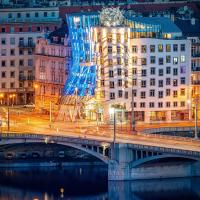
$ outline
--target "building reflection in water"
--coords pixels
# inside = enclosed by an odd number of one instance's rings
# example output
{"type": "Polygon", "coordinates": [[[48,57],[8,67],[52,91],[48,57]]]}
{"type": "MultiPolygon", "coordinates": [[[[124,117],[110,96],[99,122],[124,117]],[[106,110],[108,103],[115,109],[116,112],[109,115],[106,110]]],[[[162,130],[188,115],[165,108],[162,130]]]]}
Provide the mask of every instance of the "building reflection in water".
{"type": "Polygon", "coordinates": [[[125,181],[107,181],[107,169],[99,167],[77,167],[61,169],[45,169],[35,170],[25,169],[7,170],[0,169],[0,200],[74,200],[146,200],[170,200],[174,199],[179,200],[200,200],[200,178],[187,178],[173,179],[151,180],[125,181]]]}

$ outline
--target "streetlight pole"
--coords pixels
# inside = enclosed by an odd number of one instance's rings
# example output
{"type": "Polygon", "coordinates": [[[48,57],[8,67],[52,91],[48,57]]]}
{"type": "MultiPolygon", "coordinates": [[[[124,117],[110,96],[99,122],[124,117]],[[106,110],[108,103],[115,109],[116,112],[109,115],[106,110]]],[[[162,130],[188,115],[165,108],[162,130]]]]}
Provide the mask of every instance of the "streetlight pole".
{"type": "Polygon", "coordinates": [[[7,131],[10,131],[10,112],[9,107],[9,103],[8,101],[7,112],[7,131]]]}
{"type": "Polygon", "coordinates": [[[132,96],[131,109],[131,130],[134,131],[135,131],[135,127],[134,114],[134,100],[133,87],[133,81],[132,84],[132,96]]]}
{"type": "Polygon", "coordinates": [[[52,103],[50,99],[50,107],[49,118],[49,122],[50,124],[49,125],[51,129],[52,119],[52,103]]]}
{"type": "Polygon", "coordinates": [[[198,97],[196,97],[195,102],[195,139],[198,139],[198,97]]]}

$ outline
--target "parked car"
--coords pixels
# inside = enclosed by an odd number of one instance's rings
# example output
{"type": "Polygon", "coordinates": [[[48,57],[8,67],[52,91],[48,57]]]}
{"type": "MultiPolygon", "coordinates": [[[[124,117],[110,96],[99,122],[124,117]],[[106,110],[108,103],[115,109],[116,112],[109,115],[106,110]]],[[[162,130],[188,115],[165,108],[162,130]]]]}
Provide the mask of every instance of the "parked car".
{"type": "Polygon", "coordinates": [[[60,158],[64,158],[65,156],[64,151],[59,151],[58,154],[59,159],[60,158]]]}
{"type": "Polygon", "coordinates": [[[14,155],[11,153],[7,153],[5,156],[5,158],[9,160],[13,159],[14,155]]]}

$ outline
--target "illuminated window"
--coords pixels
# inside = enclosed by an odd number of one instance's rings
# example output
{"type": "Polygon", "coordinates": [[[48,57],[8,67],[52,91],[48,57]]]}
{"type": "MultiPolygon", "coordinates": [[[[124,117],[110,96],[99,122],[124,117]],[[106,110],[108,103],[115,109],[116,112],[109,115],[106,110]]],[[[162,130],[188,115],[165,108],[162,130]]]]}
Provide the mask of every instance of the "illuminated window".
{"type": "Polygon", "coordinates": [[[171,94],[171,90],[170,89],[166,89],[166,96],[170,96],[171,94]]]}
{"type": "Polygon", "coordinates": [[[180,104],[181,107],[185,107],[185,101],[181,101],[180,104]]]}
{"type": "Polygon", "coordinates": [[[132,53],[137,53],[137,46],[133,45],[135,46],[132,46],[132,53]]]}
{"type": "Polygon", "coordinates": [[[164,45],[160,44],[158,46],[158,52],[163,52],[163,46],[164,45]]]}
{"type": "Polygon", "coordinates": [[[166,56],[166,63],[171,63],[171,56],[167,55],[169,56],[166,56]]]}
{"type": "Polygon", "coordinates": [[[141,53],[146,53],[147,51],[147,46],[146,45],[142,45],[141,48],[141,53]]]}
{"type": "Polygon", "coordinates": [[[185,88],[181,88],[180,94],[181,96],[185,96],[185,88]]]}
{"type": "Polygon", "coordinates": [[[147,63],[147,59],[145,58],[141,58],[141,65],[146,65],[147,63]]]}
{"type": "Polygon", "coordinates": [[[133,65],[137,65],[137,56],[134,56],[132,59],[132,63],[133,65]]]}
{"type": "Polygon", "coordinates": [[[173,90],[173,97],[176,98],[177,98],[178,94],[179,93],[175,90],[174,92],[173,90]]]}
{"type": "Polygon", "coordinates": [[[178,57],[173,57],[173,64],[178,64],[178,57]]]}
{"type": "Polygon", "coordinates": [[[186,55],[181,55],[181,57],[180,62],[183,63],[184,63],[186,59],[185,56],[186,55]]]}
{"type": "Polygon", "coordinates": [[[171,45],[170,44],[166,44],[166,52],[171,52],[171,45]]]}

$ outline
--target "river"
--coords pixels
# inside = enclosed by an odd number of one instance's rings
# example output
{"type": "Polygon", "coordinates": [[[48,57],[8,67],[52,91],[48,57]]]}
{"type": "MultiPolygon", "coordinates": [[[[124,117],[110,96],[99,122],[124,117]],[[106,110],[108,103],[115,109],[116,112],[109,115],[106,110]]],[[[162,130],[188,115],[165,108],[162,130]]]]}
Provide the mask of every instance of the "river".
{"type": "Polygon", "coordinates": [[[123,181],[117,182],[107,181],[107,168],[100,166],[93,167],[68,167],[63,169],[59,168],[44,168],[36,169],[32,168],[4,169],[0,169],[0,200],[108,200],[106,199],[113,200],[200,200],[200,178],[189,178],[169,179],[157,180],[123,181]]]}

